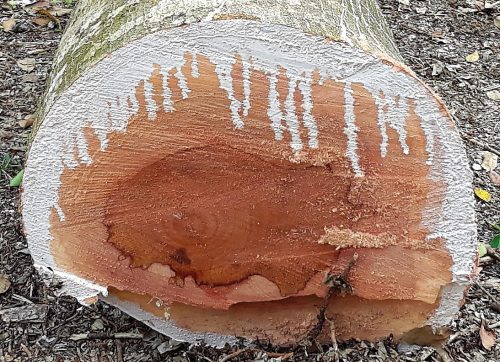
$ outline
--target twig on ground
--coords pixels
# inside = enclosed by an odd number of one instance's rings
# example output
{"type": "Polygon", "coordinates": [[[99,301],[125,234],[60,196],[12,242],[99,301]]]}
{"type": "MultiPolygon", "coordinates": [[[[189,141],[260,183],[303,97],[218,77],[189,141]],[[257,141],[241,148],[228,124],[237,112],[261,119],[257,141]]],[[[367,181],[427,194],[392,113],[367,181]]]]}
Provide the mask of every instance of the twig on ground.
{"type": "Polygon", "coordinates": [[[226,362],[246,352],[249,352],[250,350],[250,348],[242,348],[244,349],[240,349],[226,356],[219,361],[220,362],[226,362]]]}
{"type": "Polygon", "coordinates": [[[489,292],[489,291],[477,282],[474,284],[479,287],[491,300],[489,307],[497,312],[500,312],[500,303],[498,299],[490,293],[489,292]]]}
{"type": "Polygon", "coordinates": [[[336,362],[340,361],[339,354],[339,350],[337,341],[336,337],[336,333],[335,326],[333,318],[329,318],[325,317],[330,327],[330,337],[332,344],[333,354],[333,361],[336,362]]]}
{"type": "Polygon", "coordinates": [[[336,354],[338,351],[338,345],[336,337],[335,325],[332,317],[331,319],[326,317],[327,318],[325,318],[328,323],[330,327],[330,338],[332,343],[332,347],[336,354]]]}
{"type": "Polygon", "coordinates": [[[74,334],[69,337],[70,340],[77,341],[91,339],[100,339],[98,340],[107,339],[142,339],[144,335],[140,333],[128,332],[120,332],[111,334],[98,332],[88,332],[86,333],[78,334],[74,334]]]}
{"type": "Polygon", "coordinates": [[[116,358],[117,362],[123,362],[123,346],[121,341],[119,340],[115,340],[116,352],[116,358]]]}
{"type": "Polygon", "coordinates": [[[483,291],[492,301],[496,302],[497,300],[493,295],[489,293],[489,291],[477,282],[474,284],[483,291]]]}
{"type": "Polygon", "coordinates": [[[499,313],[500,313],[500,303],[496,301],[490,304],[490,308],[499,313]]]}
{"type": "Polygon", "coordinates": [[[340,275],[333,275],[329,273],[325,277],[324,283],[330,287],[317,316],[318,322],[311,330],[309,334],[308,339],[310,341],[316,340],[319,335],[323,329],[326,318],[325,314],[331,297],[335,294],[351,293],[352,289],[349,283],[348,279],[348,275],[350,271],[356,262],[358,258],[358,254],[354,253],[348,264],[340,275]]]}
{"type": "Polygon", "coordinates": [[[443,362],[453,362],[453,361],[446,350],[443,348],[439,346],[435,347],[435,349],[441,360],[443,362]]]}
{"type": "Polygon", "coordinates": [[[268,352],[260,349],[247,347],[246,348],[240,349],[226,356],[219,361],[220,362],[225,362],[229,361],[234,358],[235,358],[244,353],[249,352],[255,353],[257,352],[261,352],[266,354],[271,358],[280,358],[284,361],[292,357],[294,353],[292,352],[282,353],[268,352]]]}
{"type": "Polygon", "coordinates": [[[13,293],[12,296],[12,298],[22,302],[24,302],[28,304],[34,304],[34,302],[20,295],[13,293]]]}
{"type": "Polygon", "coordinates": [[[487,245],[486,244],[487,254],[487,255],[498,261],[500,261],[500,255],[498,254],[497,254],[496,250],[491,247],[487,245]]]}
{"type": "Polygon", "coordinates": [[[29,359],[30,359],[34,356],[33,355],[31,351],[28,347],[21,343],[20,345],[22,350],[25,352],[29,359]]]}
{"type": "Polygon", "coordinates": [[[469,135],[464,133],[463,135],[465,139],[470,141],[470,142],[479,146],[486,150],[487,150],[497,155],[498,156],[500,156],[500,151],[487,144],[476,139],[469,135]]]}

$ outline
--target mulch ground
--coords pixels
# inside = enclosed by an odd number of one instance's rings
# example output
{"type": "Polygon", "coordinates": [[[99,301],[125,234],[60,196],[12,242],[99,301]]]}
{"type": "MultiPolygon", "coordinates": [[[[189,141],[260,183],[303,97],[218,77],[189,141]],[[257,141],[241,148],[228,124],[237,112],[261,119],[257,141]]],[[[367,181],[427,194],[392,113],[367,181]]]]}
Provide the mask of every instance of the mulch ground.
{"type": "MultiPolygon", "coordinates": [[[[32,21],[45,15],[29,13],[20,6],[13,8],[4,1],[0,13],[0,24],[12,17],[16,19],[10,32],[0,31],[0,316],[0,362],[16,361],[171,361],[270,360],[334,360],[338,358],[343,361],[500,361],[500,343],[496,343],[488,352],[481,343],[480,328],[482,323],[500,337],[500,262],[492,255],[481,258],[481,272],[478,280],[469,290],[465,304],[453,325],[453,334],[443,347],[421,347],[395,344],[389,339],[376,343],[353,341],[341,343],[337,358],[329,346],[309,346],[296,349],[291,357],[287,350],[273,350],[264,345],[247,351],[237,347],[221,350],[175,342],[157,333],[112,307],[99,303],[89,308],[80,306],[73,298],[59,295],[57,283],[41,279],[34,268],[22,230],[19,211],[19,193],[17,188],[9,186],[9,181],[23,166],[29,129],[20,127],[19,122],[35,111],[37,103],[43,92],[53,56],[68,16],[56,14],[56,21],[37,20],[38,25],[32,21]],[[34,69],[28,72],[25,64],[19,60],[34,58],[34,69]],[[14,316],[1,313],[10,308],[17,308],[14,316]],[[264,349],[275,353],[265,354],[264,349]],[[3,291],[9,282],[11,287],[3,291]]],[[[498,231],[490,225],[500,222],[500,186],[495,186],[491,174],[480,167],[486,150],[497,154],[500,147],[500,100],[491,99],[491,91],[500,90],[500,29],[493,22],[500,12],[500,2],[490,1],[495,6],[491,9],[483,8],[484,1],[447,0],[379,0],[403,57],[413,70],[442,96],[454,116],[465,143],[474,175],[474,186],[488,191],[492,197],[491,203],[476,199],[479,241],[487,245],[498,231]],[[479,60],[467,63],[466,56],[479,51],[479,60]]]]}

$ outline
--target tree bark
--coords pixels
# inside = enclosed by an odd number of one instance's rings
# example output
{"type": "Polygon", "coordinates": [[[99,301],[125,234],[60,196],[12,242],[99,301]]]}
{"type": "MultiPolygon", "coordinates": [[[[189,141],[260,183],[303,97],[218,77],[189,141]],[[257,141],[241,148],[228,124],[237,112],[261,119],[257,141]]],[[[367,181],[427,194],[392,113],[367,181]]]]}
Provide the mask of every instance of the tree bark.
{"type": "Polygon", "coordinates": [[[28,243],[38,269],[61,277],[65,291],[87,304],[101,298],[166,334],[181,340],[219,345],[236,342],[236,337],[267,339],[276,344],[296,344],[311,338],[326,341],[331,333],[323,321],[333,317],[336,337],[376,339],[390,335],[412,342],[429,343],[440,335],[458,310],[476,265],[475,228],[471,176],[461,139],[443,103],[403,64],[375,0],[299,1],[106,1],[81,0],[63,37],[46,94],[37,116],[23,184],[23,214],[28,243]]]}

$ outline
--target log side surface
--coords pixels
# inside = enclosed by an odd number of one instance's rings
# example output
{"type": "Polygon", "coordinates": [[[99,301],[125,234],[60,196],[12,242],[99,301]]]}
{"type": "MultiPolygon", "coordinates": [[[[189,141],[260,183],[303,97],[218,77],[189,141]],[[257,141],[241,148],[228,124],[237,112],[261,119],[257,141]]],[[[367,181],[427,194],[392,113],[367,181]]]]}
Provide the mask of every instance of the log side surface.
{"type": "Polygon", "coordinates": [[[89,68],[114,51],[130,41],[161,29],[170,28],[201,22],[230,18],[252,19],[264,23],[289,26],[310,34],[322,36],[337,41],[344,41],[371,52],[376,52],[400,61],[401,59],[387,25],[375,0],[313,0],[309,1],[297,0],[192,0],[143,0],[139,1],[121,0],[81,0],[76,8],[62,38],[54,60],[54,65],[48,83],[47,91],[37,115],[38,120],[33,127],[33,136],[56,98],[89,68]]]}

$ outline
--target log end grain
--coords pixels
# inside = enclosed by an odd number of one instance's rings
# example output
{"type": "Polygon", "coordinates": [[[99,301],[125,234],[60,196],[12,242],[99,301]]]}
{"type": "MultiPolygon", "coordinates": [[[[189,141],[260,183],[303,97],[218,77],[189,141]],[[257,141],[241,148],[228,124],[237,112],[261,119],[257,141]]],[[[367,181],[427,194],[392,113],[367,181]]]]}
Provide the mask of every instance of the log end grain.
{"type": "Polygon", "coordinates": [[[378,339],[392,333],[398,338],[428,325],[436,329],[448,324],[460,305],[465,287],[475,267],[475,231],[470,171],[458,132],[441,102],[424,85],[402,67],[341,43],[333,42],[286,27],[239,19],[204,23],[153,33],[124,46],[87,71],[55,101],[40,127],[32,146],[24,181],[23,208],[27,237],[36,262],[63,277],[76,297],[89,300],[91,291],[163,332],[181,340],[194,341],[202,339],[218,346],[237,337],[267,339],[276,344],[295,344],[306,338],[317,323],[318,311],[329,291],[325,275],[340,275],[355,252],[359,257],[347,276],[352,292],[343,296],[335,295],[327,301],[326,315],[335,318],[338,338],[378,339]]]}

